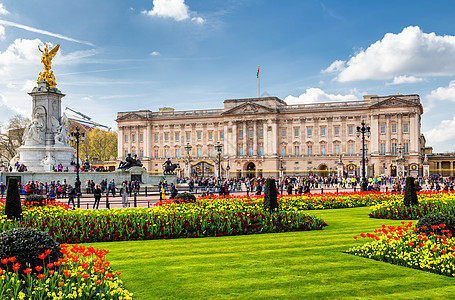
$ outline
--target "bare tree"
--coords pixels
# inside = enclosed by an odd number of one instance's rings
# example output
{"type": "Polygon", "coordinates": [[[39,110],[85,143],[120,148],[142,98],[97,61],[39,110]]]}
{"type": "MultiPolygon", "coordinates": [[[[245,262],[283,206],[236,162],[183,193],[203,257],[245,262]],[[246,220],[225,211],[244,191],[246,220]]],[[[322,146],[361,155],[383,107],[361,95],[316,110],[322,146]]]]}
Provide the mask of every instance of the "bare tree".
{"type": "Polygon", "coordinates": [[[30,122],[30,120],[19,114],[17,114],[10,119],[6,125],[6,127],[4,130],[0,130],[0,160],[8,162],[16,155],[16,149],[21,146],[23,141],[22,139],[24,131],[26,127],[30,122]]]}

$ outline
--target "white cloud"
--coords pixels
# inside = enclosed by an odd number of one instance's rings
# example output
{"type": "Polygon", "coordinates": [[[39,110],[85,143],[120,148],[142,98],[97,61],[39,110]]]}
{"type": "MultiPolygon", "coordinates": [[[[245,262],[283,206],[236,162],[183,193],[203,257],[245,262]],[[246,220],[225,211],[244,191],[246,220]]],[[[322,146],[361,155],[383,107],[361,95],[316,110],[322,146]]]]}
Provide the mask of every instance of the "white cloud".
{"type": "Polygon", "coordinates": [[[433,100],[447,100],[455,102],[455,80],[454,80],[450,82],[448,87],[440,87],[435,90],[431,91],[431,92],[427,97],[428,99],[433,100]]]}
{"type": "Polygon", "coordinates": [[[0,3],[0,15],[5,15],[10,13],[7,11],[2,3],[0,3]]]}
{"type": "MultiPolygon", "coordinates": [[[[190,11],[188,7],[184,2],[184,0],[153,0],[153,10],[141,12],[147,15],[165,18],[171,18],[177,21],[182,21],[186,20],[190,18],[190,11]]],[[[198,17],[194,17],[190,20],[196,23],[201,24],[205,22],[204,18],[198,17]]]]}
{"type": "Polygon", "coordinates": [[[322,90],[318,88],[308,88],[305,92],[298,97],[291,96],[287,96],[284,100],[289,104],[305,104],[325,102],[329,102],[333,101],[335,102],[340,101],[344,101],[357,100],[358,96],[351,94],[346,95],[336,94],[328,94],[322,90]]]}
{"type": "Polygon", "coordinates": [[[50,36],[65,40],[83,44],[91,46],[95,46],[92,43],[75,39],[60,34],[54,33],[44,30],[39,29],[24,25],[4,20],[0,20],[0,25],[9,26],[19,28],[28,31],[41,34],[50,36]]]}
{"type": "Polygon", "coordinates": [[[0,25],[0,40],[5,40],[6,36],[5,29],[5,27],[0,25]]]}
{"type": "Polygon", "coordinates": [[[455,74],[455,36],[440,36],[433,33],[423,33],[421,29],[417,25],[404,28],[402,32],[397,34],[391,33],[386,33],[382,40],[376,42],[369,46],[366,50],[362,50],[347,61],[336,61],[324,71],[334,71],[340,68],[340,73],[336,79],[341,82],[372,79],[375,80],[383,80],[390,79],[403,74],[413,75],[442,76],[451,75],[455,74]],[[341,69],[344,63],[348,66],[344,69],[341,69]]]}
{"type": "Polygon", "coordinates": [[[322,69],[322,73],[329,73],[340,72],[346,68],[346,61],[336,60],[327,68],[323,70],[322,69]]]}
{"type": "Polygon", "coordinates": [[[159,56],[160,54],[160,52],[156,51],[154,51],[149,54],[152,56],[159,56]]]}
{"type": "Polygon", "coordinates": [[[435,145],[440,144],[447,141],[455,139],[455,117],[451,120],[442,120],[441,123],[432,129],[425,132],[424,133],[428,145],[435,145]]]}
{"type": "Polygon", "coordinates": [[[198,24],[202,24],[206,22],[205,21],[203,18],[199,17],[194,17],[190,20],[198,24]]]}
{"type": "Polygon", "coordinates": [[[403,75],[402,76],[398,76],[394,77],[393,81],[389,83],[386,83],[386,85],[396,85],[401,84],[414,83],[424,81],[422,80],[424,79],[413,76],[409,76],[403,75]]]}

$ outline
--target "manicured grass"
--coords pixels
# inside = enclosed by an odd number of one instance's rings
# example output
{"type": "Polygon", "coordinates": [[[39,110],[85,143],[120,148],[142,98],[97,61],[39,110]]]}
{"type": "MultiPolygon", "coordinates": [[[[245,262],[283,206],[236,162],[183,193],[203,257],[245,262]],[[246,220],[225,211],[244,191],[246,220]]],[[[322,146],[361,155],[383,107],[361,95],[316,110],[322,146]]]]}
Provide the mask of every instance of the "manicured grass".
{"type": "Polygon", "coordinates": [[[452,297],[454,278],[433,274],[342,253],[353,246],[365,243],[365,239],[354,240],[353,236],[363,232],[371,232],[383,225],[399,225],[400,221],[373,219],[368,218],[369,208],[350,208],[308,212],[313,215],[322,217],[329,225],[321,231],[297,232],[225,237],[102,243],[92,244],[93,246],[111,250],[107,257],[115,270],[121,271],[126,288],[135,294],[135,299],[178,298],[229,298],[244,299],[267,298],[311,298],[315,299],[334,298],[420,299],[424,298],[447,299],[452,297]]]}

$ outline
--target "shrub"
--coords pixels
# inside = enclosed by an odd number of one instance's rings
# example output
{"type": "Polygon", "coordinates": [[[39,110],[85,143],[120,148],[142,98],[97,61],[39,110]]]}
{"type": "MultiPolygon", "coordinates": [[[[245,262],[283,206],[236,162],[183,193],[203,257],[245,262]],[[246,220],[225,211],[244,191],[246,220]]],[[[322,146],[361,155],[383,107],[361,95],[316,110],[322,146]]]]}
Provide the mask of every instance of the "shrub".
{"type": "Polygon", "coordinates": [[[418,204],[418,201],[415,186],[414,178],[412,177],[407,177],[406,180],[405,192],[404,197],[404,205],[408,207],[411,205],[415,205],[418,204]]]}
{"type": "Polygon", "coordinates": [[[267,178],[266,181],[265,185],[264,198],[264,209],[266,210],[273,211],[278,209],[277,194],[275,179],[271,178],[267,178]]]}
{"type": "Polygon", "coordinates": [[[14,228],[9,230],[5,231],[0,234],[0,258],[2,259],[12,257],[16,257],[16,262],[20,263],[21,270],[25,270],[28,266],[34,270],[36,266],[44,266],[43,264],[56,261],[61,257],[63,257],[59,243],[53,240],[49,234],[45,232],[30,228],[14,228]],[[41,259],[39,256],[45,253],[46,250],[51,250],[50,254],[47,255],[45,259],[41,259]]]}
{"type": "Polygon", "coordinates": [[[418,220],[416,227],[420,230],[417,232],[424,232],[429,236],[431,232],[441,235],[446,234],[447,230],[449,230],[451,234],[455,236],[455,216],[450,214],[444,213],[435,213],[433,214],[429,214],[422,217],[418,220]],[[444,233],[440,232],[444,230],[444,233]]]}
{"type": "Polygon", "coordinates": [[[46,199],[46,198],[41,195],[29,195],[25,197],[25,205],[30,207],[39,206],[41,207],[45,205],[46,199]]]}
{"type": "Polygon", "coordinates": [[[22,214],[22,210],[21,206],[20,197],[17,178],[9,178],[7,188],[7,192],[5,204],[4,212],[8,219],[20,219],[22,214]]]}
{"type": "Polygon", "coordinates": [[[191,193],[187,192],[184,192],[177,194],[175,198],[174,198],[176,203],[194,203],[196,200],[196,196],[191,193]]]}

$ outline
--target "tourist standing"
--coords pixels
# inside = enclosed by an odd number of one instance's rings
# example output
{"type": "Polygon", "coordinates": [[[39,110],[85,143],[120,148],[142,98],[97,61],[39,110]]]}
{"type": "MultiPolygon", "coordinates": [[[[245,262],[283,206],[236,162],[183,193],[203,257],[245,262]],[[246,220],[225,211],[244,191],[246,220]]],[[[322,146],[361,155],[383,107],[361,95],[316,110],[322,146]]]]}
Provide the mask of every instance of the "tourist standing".
{"type": "Polygon", "coordinates": [[[93,205],[93,209],[97,209],[99,208],[99,204],[102,194],[102,188],[101,190],[100,185],[96,184],[93,191],[94,196],[95,200],[93,205]]]}
{"type": "Polygon", "coordinates": [[[121,189],[120,190],[120,194],[122,198],[122,202],[123,208],[127,208],[128,206],[128,188],[126,183],[124,182],[121,189]]]}
{"type": "Polygon", "coordinates": [[[4,196],[5,191],[6,189],[6,185],[2,182],[0,182],[0,194],[2,199],[4,196]]]}
{"type": "Polygon", "coordinates": [[[73,209],[75,209],[75,204],[74,199],[76,195],[76,191],[75,190],[71,185],[72,184],[68,184],[67,192],[68,198],[68,207],[72,202],[73,209]]]}
{"type": "Polygon", "coordinates": [[[54,185],[50,185],[48,195],[48,200],[50,201],[54,201],[56,197],[56,193],[55,190],[54,185]]]}

